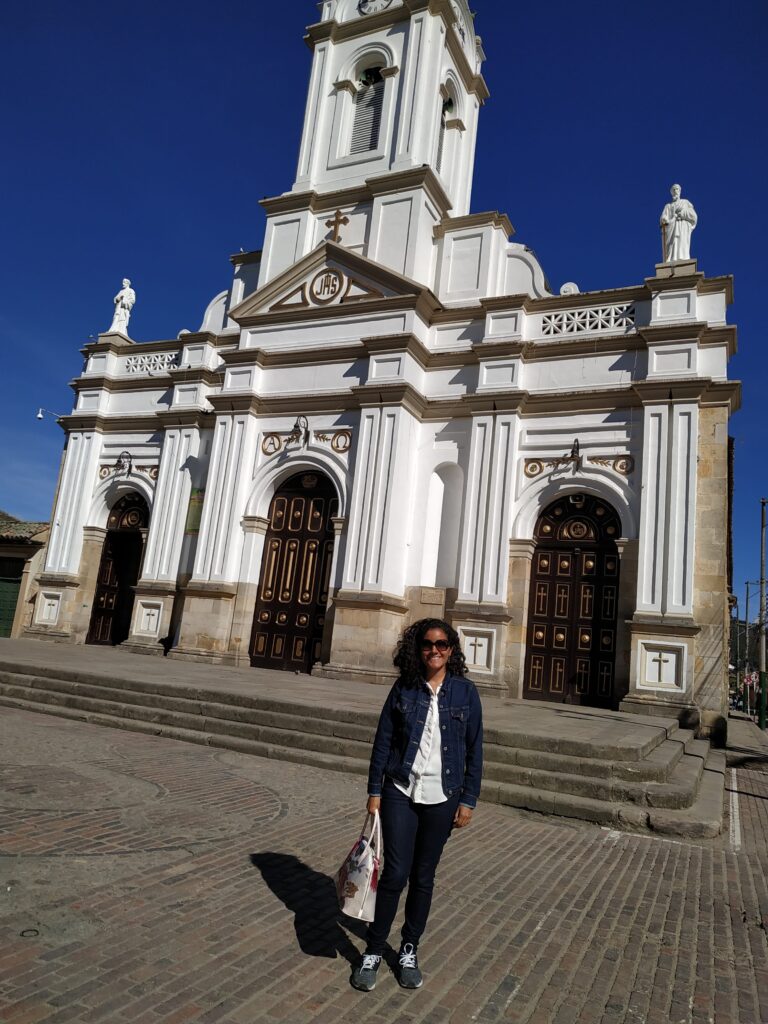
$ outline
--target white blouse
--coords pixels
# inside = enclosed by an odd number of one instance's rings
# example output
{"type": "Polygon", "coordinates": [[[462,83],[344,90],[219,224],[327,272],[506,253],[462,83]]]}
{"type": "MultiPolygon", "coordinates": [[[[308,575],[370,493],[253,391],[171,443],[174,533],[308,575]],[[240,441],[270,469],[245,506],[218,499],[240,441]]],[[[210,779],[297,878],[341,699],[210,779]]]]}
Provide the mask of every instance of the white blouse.
{"type": "Polygon", "coordinates": [[[415,756],[408,787],[395,782],[395,786],[417,804],[437,804],[447,801],[442,784],[442,761],[439,719],[438,697],[442,684],[433,692],[429,684],[425,683],[430,695],[430,703],[419,748],[415,756]]]}

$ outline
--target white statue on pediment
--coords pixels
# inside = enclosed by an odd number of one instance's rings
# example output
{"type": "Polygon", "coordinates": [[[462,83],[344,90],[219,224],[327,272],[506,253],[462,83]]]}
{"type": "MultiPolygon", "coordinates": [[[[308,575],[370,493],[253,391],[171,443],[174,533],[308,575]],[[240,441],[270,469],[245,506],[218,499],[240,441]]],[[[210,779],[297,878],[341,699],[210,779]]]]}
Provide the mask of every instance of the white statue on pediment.
{"type": "Polygon", "coordinates": [[[690,256],[691,235],[697,224],[697,214],[692,204],[681,196],[681,188],[680,184],[674,184],[671,188],[672,201],[666,204],[661,215],[660,223],[662,230],[664,257],[664,262],[668,263],[689,260],[690,256]]]}
{"type": "Polygon", "coordinates": [[[132,309],[136,301],[136,296],[135,292],[131,287],[131,283],[129,279],[123,279],[122,288],[117,294],[114,299],[115,310],[112,323],[108,333],[121,333],[127,336],[127,330],[132,309]]]}

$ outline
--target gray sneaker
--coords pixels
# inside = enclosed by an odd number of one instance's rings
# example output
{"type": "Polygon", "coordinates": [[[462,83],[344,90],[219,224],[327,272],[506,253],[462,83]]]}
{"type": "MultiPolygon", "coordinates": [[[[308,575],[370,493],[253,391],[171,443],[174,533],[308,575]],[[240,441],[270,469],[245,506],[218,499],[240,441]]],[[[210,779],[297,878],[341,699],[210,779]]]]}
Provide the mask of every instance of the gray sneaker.
{"type": "Polygon", "coordinates": [[[361,991],[372,991],[375,987],[377,978],[377,974],[381,961],[381,956],[365,953],[358,967],[353,972],[351,978],[351,985],[355,988],[361,991]]]}
{"type": "Polygon", "coordinates": [[[399,954],[398,965],[398,980],[401,987],[408,989],[417,989],[421,987],[423,983],[423,977],[418,965],[416,951],[412,943],[406,943],[401,946],[399,954]]]}

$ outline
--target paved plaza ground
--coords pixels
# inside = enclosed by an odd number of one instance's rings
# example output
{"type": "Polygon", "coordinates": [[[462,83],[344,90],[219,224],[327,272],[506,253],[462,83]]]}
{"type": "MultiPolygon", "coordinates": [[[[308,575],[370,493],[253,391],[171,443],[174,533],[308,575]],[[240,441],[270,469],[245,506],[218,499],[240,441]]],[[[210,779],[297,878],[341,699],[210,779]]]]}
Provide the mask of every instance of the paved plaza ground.
{"type": "Polygon", "coordinates": [[[745,765],[729,769],[727,831],[716,841],[684,842],[622,833],[481,803],[471,828],[451,838],[440,870],[433,913],[420,955],[427,983],[418,993],[404,992],[384,966],[375,992],[361,995],[349,986],[350,965],[364,945],[360,926],[337,915],[331,877],[363,822],[364,779],[26,712],[1,708],[0,727],[0,1020],[9,1024],[157,1024],[274,1022],[332,1024],[464,1024],[509,1021],[530,1024],[736,1024],[768,1023],[768,853],[768,777],[742,722],[734,724],[735,745],[743,748],[745,765]]]}

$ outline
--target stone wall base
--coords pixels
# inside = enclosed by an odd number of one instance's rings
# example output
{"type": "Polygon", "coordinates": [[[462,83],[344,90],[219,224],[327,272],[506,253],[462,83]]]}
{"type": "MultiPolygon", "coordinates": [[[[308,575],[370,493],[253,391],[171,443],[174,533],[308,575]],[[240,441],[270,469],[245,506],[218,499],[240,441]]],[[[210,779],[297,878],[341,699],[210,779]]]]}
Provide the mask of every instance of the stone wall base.
{"type": "Polygon", "coordinates": [[[627,713],[670,718],[677,720],[682,728],[691,729],[699,733],[701,718],[701,711],[693,704],[676,701],[666,701],[662,698],[633,695],[624,698],[620,703],[619,710],[627,713]]]}
{"type": "Polygon", "coordinates": [[[183,647],[175,647],[168,652],[167,657],[174,660],[194,662],[215,665],[222,665],[232,667],[247,667],[250,663],[250,659],[243,659],[237,655],[229,653],[219,653],[183,647]]]}
{"type": "Polygon", "coordinates": [[[134,654],[141,654],[153,656],[164,657],[166,653],[164,646],[156,639],[144,641],[136,638],[132,638],[119,645],[119,650],[134,654]]]}

